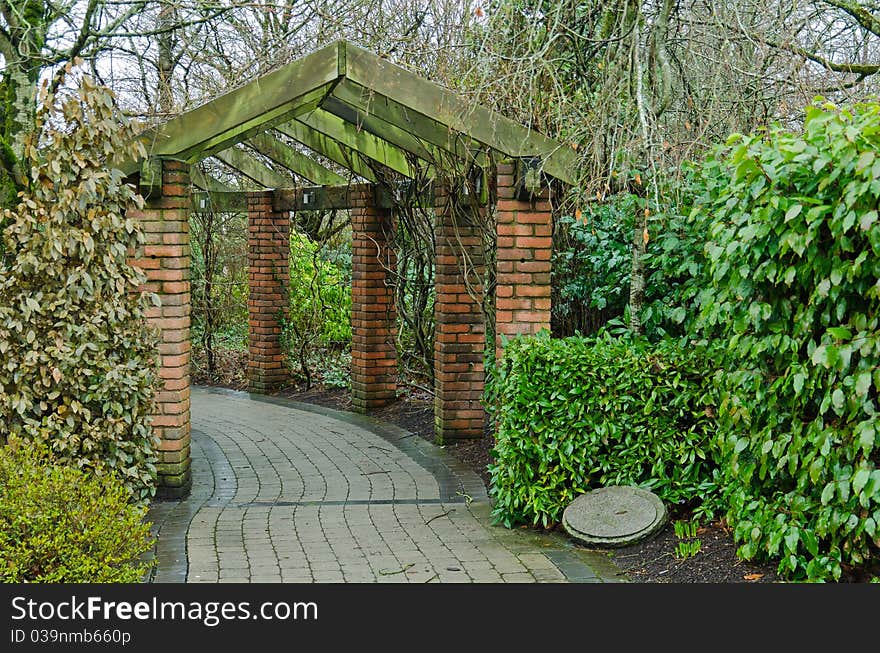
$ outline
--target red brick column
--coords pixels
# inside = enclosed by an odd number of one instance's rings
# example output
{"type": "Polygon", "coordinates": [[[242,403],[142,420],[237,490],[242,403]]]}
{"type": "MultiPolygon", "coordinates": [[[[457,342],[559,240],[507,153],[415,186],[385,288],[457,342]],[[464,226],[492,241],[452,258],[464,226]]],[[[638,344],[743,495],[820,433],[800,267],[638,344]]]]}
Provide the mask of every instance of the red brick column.
{"type": "Polygon", "coordinates": [[[396,398],[397,361],[395,342],[396,313],[393,288],[388,283],[388,269],[394,269],[396,262],[395,253],[388,245],[386,235],[392,228],[390,210],[376,207],[372,186],[364,184],[352,187],[350,193],[352,206],[350,211],[353,236],[352,263],[352,403],[355,410],[362,413],[393,402],[396,398]]]}
{"type": "Polygon", "coordinates": [[[175,161],[163,161],[162,196],[147,201],[144,210],[128,213],[140,221],[145,234],[145,245],[136,255],[134,264],[146,271],[147,279],[144,289],[158,294],[162,306],[148,310],[147,321],[161,333],[159,352],[161,359],[160,376],[164,384],[157,394],[152,426],[160,441],[159,450],[157,498],[179,498],[188,495],[191,488],[190,419],[190,317],[191,311],[189,225],[191,198],[188,164],[175,161]]]}
{"type": "Polygon", "coordinates": [[[498,165],[497,178],[498,203],[496,209],[497,239],[496,314],[496,355],[501,356],[501,335],[531,334],[550,327],[551,313],[551,288],[550,284],[552,239],[552,215],[549,193],[546,189],[531,201],[521,201],[515,198],[515,163],[503,163],[498,165]]]}
{"type": "Polygon", "coordinates": [[[478,227],[453,211],[452,200],[446,188],[439,184],[435,188],[436,221],[435,226],[435,332],[434,355],[435,390],[435,435],[438,442],[459,438],[474,438],[483,436],[486,415],[481,402],[484,389],[484,355],[486,332],[481,306],[485,265],[482,237],[478,227]]]}
{"type": "Polygon", "coordinates": [[[274,212],[272,205],[272,191],[247,193],[248,221],[248,272],[249,294],[248,303],[249,337],[248,379],[250,392],[266,393],[277,389],[288,380],[281,340],[283,321],[289,314],[289,215],[286,211],[274,212]]]}

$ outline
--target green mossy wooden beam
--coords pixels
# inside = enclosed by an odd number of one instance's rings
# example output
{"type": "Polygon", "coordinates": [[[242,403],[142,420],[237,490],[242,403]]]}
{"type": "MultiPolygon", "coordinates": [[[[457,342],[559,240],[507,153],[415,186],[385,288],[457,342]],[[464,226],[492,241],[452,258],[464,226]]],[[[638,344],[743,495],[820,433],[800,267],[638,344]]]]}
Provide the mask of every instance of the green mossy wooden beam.
{"type": "Polygon", "coordinates": [[[291,177],[279,174],[239,147],[232,147],[214,154],[217,159],[228,166],[238,171],[262,187],[267,189],[292,187],[296,185],[291,177]]]}
{"type": "Polygon", "coordinates": [[[256,135],[247,140],[245,144],[312,183],[322,185],[338,185],[346,183],[346,178],[323,166],[314,159],[277,139],[267,133],[256,135]]]}

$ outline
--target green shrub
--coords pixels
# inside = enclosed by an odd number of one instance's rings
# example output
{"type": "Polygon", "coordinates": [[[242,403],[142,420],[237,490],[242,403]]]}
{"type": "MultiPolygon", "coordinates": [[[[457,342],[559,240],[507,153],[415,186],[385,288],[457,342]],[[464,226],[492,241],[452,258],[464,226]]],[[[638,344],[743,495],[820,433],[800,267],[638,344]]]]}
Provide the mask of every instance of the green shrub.
{"type": "Polygon", "coordinates": [[[629,289],[632,266],[632,247],[634,214],[638,209],[636,195],[622,194],[610,198],[608,202],[588,207],[580,217],[564,215],[558,219],[554,242],[553,265],[553,313],[554,333],[559,335],[592,334],[608,320],[622,315],[629,299],[629,289]]]}
{"type": "Polygon", "coordinates": [[[708,171],[712,193],[699,212],[712,229],[706,249],[711,278],[702,292],[696,334],[712,344],[721,369],[716,380],[723,392],[719,410],[723,479],[730,520],[743,557],[780,559],[780,572],[794,578],[839,579],[845,567],[863,565],[880,556],[880,426],[877,419],[880,366],[880,105],[871,102],[844,109],[825,104],[808,107],[803,133],[794,134],[777,127],[760,134],[732,139],[730,150],[718,154],[708,171]]]}
{"type": "MultiPolygon", "coordinates": [[[[494,410],[498,434],[490,469],[495,518],[508,526],[521,522],[547,525],[558,522],[565,507],[578,495],[590,489],[609,485],[632,484],[651,489],[666,501],[674,503],[712,497],[714,466],[709,448],[714,426],[709,407],[711,403],[698,362],[669,342],[654,346],[643,340],[615,339],[604,331],[591,338],[550,339],[546,333],[535,337],[518,337],[507,342],[492,385],[495,398],[494,410]]],[[[711,501],[702,508],[711,511],[711,501]]]]}
{"type": "Polygon", "coordinates": [[[324,258],[322,248],[299,231],[292,230],[290,240],[290,309],[289,322],[297,340],[309,338],[322,345],[333,343],[347,343],[351,338],[350,314],[351,308],[351,285],[343,270],[324,258]]]}
{"type": "Polygon", "coordinates": [[[144,147],[134,141],[135,130],[125,125],[110,92],[83,76],[77,89],[61,97],[43,96],[35,133],[27,138],[25,152],[27,168],[32,173],[31,188],[22,195],[14,211],[5,210],[2,238],[8,255],[0,261],[0,422],[7,434],[48,443],[56,458],[102,473],[117,471],[136,500],[147,501],[154,492],[156,477],[156,443],[149,423],[157,380],[155,334],[145,325],[144,313],[153,303],[137,290],[145,279],[142,272],[128,264],[127,256],[144,240],[136,221],[124,213],[141,201],[118,168],[122,161],[142,155],[144,147]]]}
{"type": "Polygon", "coordinates": [[[128,491],[115,475],[98,475],[91,471],[53,462],[50,455],[33,443],[11,440],[7,446],[0,446],[0,582],[94,583],[139,581],[153,564],[141,558],[153,545],[149,524],[143,520],[146,509],[130,503],[128,491]]]}

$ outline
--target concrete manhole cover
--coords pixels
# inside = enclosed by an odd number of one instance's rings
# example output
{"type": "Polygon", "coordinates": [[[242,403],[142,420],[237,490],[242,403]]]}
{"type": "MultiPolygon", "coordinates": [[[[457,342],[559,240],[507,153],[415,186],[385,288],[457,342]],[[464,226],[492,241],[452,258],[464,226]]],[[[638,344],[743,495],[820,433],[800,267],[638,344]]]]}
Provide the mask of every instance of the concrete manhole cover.
{"type": "Polygon", "coordinates": [[[668,515],[664,503],[654,494],[641,488],[626,486],[611,486],[587,492],[575,499],[563,512],[563,526],[572,537],[590,545],[609,547],[621,547],[640,541],[659,531],[667,523],[668,515]]]}

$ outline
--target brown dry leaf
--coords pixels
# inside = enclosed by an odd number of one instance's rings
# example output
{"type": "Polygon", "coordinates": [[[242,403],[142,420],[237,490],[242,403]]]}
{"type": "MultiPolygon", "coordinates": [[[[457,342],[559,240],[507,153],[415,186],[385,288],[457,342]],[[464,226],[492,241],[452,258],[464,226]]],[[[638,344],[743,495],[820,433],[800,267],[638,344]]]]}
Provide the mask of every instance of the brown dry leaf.
{"type": "Polygon", "coordinates": [[[744,580],[747,580],[752,581],[757,580],[763,577],[765,575],[761,573],[752,573],[743,576],[744,580]]]}
{"type": "Polygon", "coordinates": [[[579,208],[578,207],[575,211],[575,216],[576,220],[580,221],[582,217],[582,210],[579,208]]]}
{"type": "Polygon", "coordinates": [[[56,383],[60,383],[60,382],[62,378],[62,373],[57,367],[52,369],[52,377],[55,381],[56,383]]]}
{"type": "Polygon", "coordinates": [[[649,233],[647,228],[645,228],[643,232],[643,238],[645,245],[647,245],[649,241],[649,233]]]}

